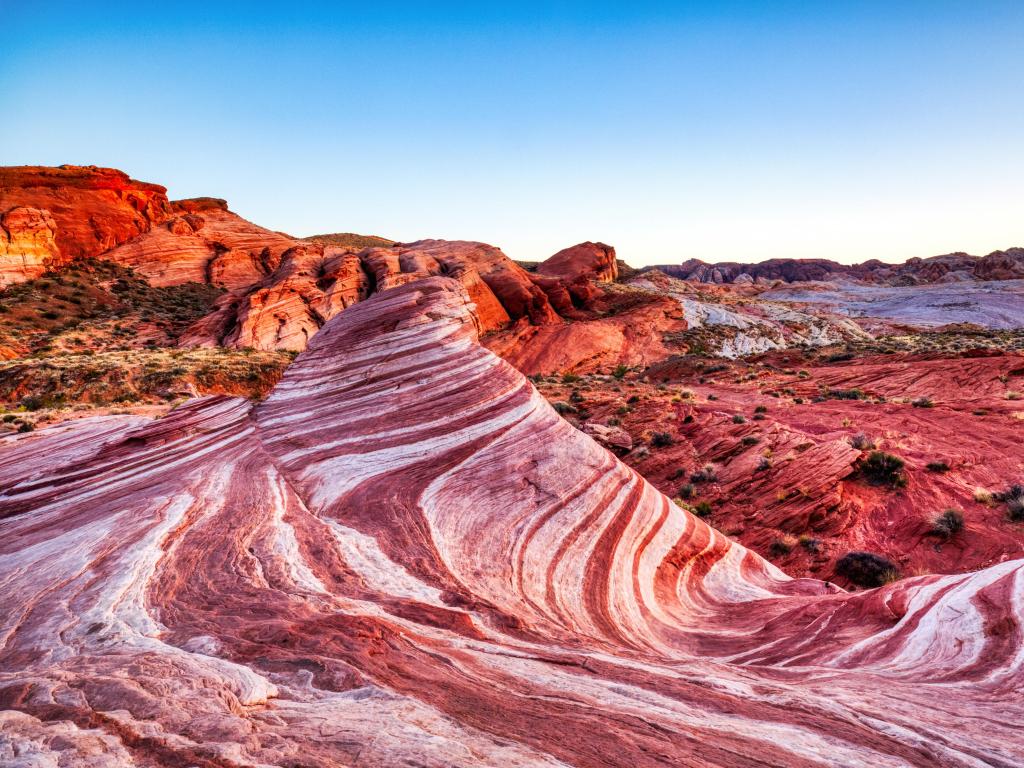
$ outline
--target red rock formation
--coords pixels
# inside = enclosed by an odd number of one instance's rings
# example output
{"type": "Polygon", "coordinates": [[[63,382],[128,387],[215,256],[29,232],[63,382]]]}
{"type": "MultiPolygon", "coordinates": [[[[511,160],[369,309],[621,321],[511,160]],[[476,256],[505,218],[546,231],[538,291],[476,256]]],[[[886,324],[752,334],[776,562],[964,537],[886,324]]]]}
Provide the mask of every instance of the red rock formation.
{"type": "Polygon", "coordinates": [[[585,242],[562,250],[537,266],[538,274],[554,276],[570,282],[582,277],[591,280],[611,282],[618,278],[618,266],[615,255],[615,249],[602,243],[585,242]]]}
{"type": "Polygon", "coordinates": [[[485,244],[462,241],[425,240],[386,248],[370,249],[363,258],[376,283],[377,291],[426,276],[443,275],[455,277],[463,282],[478,307],[478,315],[484,329],[502,328],[508,321],[526,317],[535,325],[557,323],[560,319],[551,306],[545,293],[532,283],[530,275],[497,248],[485,244]]]}
{"type": "Polygon", "coordinates": [[[432,277],[376,296],[327,323],[264,404],[217,397],[196,401],[156,422],[98,418],[0,443],[0,626],[0,720],[6,754],[35,755],[53,764],[141,765],[693,765],[1012,765],[1024,762],[1021,636],[1024,560],[952,577],[923,576],[852,596],[815,580],[794,580],[676,506],[556,413],[512,367],[479,347],[467,292],[454,280],[432,277]]]}
{"type": "Polygon", "coordinates": [[[307,341],[329,318],[374,292],[385,291],[428,276],[445,275],[459,279],[473,301],[482,330],[487,331],[506,327],[512,318],[522,318],[524,325],[562,322],[542,290],[532,283],[529,275],[495,247],[473,242],[431,240],[388,247],[370,247],[357,253],[350,248],[306,242],[283,253],[275,270],[253,286],[234,289],[223,297],[214,313],[195,324],[181,341],[186,345],[221,345],[262,349],[303,349],[307,341]]]}
{"type": "Polygon", "coordinates": [[[987,255],[980,260],[974,268],[974,274],[976,278],[984,280],[997,280],[1020,279],[1024,278],[1024,248],[1011,248],[1004,251],[996,251],[987,255]]]}
{"type": "MultiPolygon", "coordinates": [[[[45,257],[57,264],[101,254],[149,230],[155,225],[166,220],[171,212],[164,187],[137,181],[114,169],[75,166],[47,167],[0,167],[0,215],[9,215],[14,208],[35,208],[50,230],[57,249],[45,257]]],[[[16,270],[0,280],[0,284],[22,279],[16,270]]],[[[19,254],[20,250],[11,251],[13,241],[8,230],[8,256],[19,254]]],[[[38,249],[38,237],[32,236],[29,244],[38,249]]],[[[30,248],[28,254],[37,252],[30,248]]]]}

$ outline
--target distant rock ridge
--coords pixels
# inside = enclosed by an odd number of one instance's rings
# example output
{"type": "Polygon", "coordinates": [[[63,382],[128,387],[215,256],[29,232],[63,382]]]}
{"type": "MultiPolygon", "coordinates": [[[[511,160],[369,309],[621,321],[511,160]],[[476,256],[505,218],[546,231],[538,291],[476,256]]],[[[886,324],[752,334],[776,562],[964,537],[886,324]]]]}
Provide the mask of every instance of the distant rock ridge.
{"type": "Polygon", "coordinates": [[[676,278],[707,283],[771,282],[780,280],[784,282],[829,281],[843,278],[868,282],[906,285],[963,280],[1000,280],[1024,278],[1024,248],[1016,247],[980,256],[959,252],[926,258],[912,258],[901,264],[888,264],[875,259],[852,265],[843,264],[827,259],[772,259],[757,263],[726,262],[710,263],[697,259],[690,259],[677,265],[660,265],[645,267],[640,271],[658,270],[676,278]]]}

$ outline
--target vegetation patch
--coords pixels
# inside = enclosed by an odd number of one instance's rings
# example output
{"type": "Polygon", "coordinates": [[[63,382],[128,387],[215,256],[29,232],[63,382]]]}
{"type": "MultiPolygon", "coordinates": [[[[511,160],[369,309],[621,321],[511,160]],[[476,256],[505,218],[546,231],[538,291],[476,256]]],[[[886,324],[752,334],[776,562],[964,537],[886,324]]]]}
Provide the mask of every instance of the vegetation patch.
{"type": "Polygon", "coordinates": [[[860,461],[858,466],[860,473],[870,484],[898,488],[905,487],[907,481],[903,471],[904,461],[900,458],[891,454],[876,450],[871,452],[868,456],[860,461]]]}
{"type": "Polygon", "coordinates": [[[884,557],[870,552],[860,551],[854,551],[848,553],[838,560],[836,566],[836,573],[844,577],[857,586],[868,588],[880,587],[899,578],[899,573],[896,565],[884,557]]]}

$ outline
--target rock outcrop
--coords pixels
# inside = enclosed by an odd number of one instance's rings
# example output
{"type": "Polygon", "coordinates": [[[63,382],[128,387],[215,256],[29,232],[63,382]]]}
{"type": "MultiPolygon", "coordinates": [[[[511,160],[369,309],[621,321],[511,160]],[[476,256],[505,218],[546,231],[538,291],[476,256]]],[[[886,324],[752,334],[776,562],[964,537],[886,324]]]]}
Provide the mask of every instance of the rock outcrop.
{"type": "Polygon", "coordinates": [[[54,764],[141,765],[698,765],[1009,766],[1024,763],[1021,628],[1024,617],[1024,559],[957,576],[920,576],[854,595],[814,579],[793,579],[672,503],[595,442],[560,418],[523,376],[477,344],[478,326],[467,290],[457,280],[430,276],[373,297],[327,322],[263,404],[218,396],[195,401],[154,422],[110,416],[0,441],[0,716],[3,750],[54,764]]]}
{"type": "Polygon", "coordinates": [[[0,248],[0,286],[40,275],[37,262],[41,258],[51,265],[58,266],[76,259],[96,256],[146,232],[169,217],[171,211],[164,187],[133,180],[121,171],[91,166],[63,166],[57,167],[16,166],[0,168],[0,216],[7,222],[2,226],[7,235],[0,234],[0,241],[7,240],[0,248]]]}
{"type": "Polygon", "coordinates": [[[602,243],[594,243],[589,241],[562,250],[537,266],[537,273],[554,276],[570,282],[582,277],[600,281],[611,282],[617,279],[619,272],[614,248],[602,243]]]}

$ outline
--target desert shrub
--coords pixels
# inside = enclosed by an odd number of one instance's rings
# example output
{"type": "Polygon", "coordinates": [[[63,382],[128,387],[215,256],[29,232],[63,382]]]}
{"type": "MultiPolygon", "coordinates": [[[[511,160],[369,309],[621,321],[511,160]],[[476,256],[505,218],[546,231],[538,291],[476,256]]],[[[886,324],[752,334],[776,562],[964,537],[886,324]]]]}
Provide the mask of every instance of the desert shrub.
{"type": "Polygon", "coordinates": [[[934,407],[934,402],[928,397],[923,396],[914,399],[911,403],[913,407],[918,408],[930,408],[934,407]]]}
{"type": "Polygon", "coordinates": [[[1022,395],[1020,392],[1012,391],[1007,391],[1005,396],[1007,400],[1017,401],[1022,399],[1022,395]]]}
{"type": "Polygon", "coordinates": [[[796,544],[796,540],[790,536],[783,536],[774,540],[771,544],[769,549],[772,556],[779,557],[791,552],[796,544]]]}
{"type": "Polygon", "coordinates": [[[579,390],[574,389],[570,394],[569,401],[572,403],[579,403],[584,401],[584,397],[579,390]]]}
{"type": "Polygon", "coordinates": [[[652,434],[651,442],[652,446],[660,448],[670,446],[674,443],[674,438],[669,432],[656,432],[652,434]]]}
{"type": "Polygon", "coordinates": [[[833,354],[826,357],[826,362],[832,363],[835,362],[841,362],[851,360],[855,357],[852,351],[833,354]]]}
{"type": "Polygon", "coordinates": [[[755,471],[766,471],[770,469],[772,465],[770,460],[766,457],[762,457],[759,461],[755,471]]]}
{"type": "Polygon", "coordinates": [[[802,548],[809,552],[818,552],[820,548],[820,542],[816,537],[805,534],[799,537],[798,542],[802,548]]]}
{"type": "Polygon", "coordinates": [[[632,395],[627,398],[627,404],[633,404],[639,402],[640,398],[638,395],[632,395]]]}
{"type": "Polygon", "coordinates": [[[735,424],[741,424],[746,423],[746,418],[741,414],[734,414],[731,421],[735,424]]]}
{"type": "Polygon", "coordinates": [[[870,552],[860,551],[854,551],[848,553],[837,561],[836,572],[858,586],[871,588],[878,587],[895,580],[899,577],[896,565],[884,557],[870,552]]]}
{"type": "Polygon", "coordinates": [[[950,468],[947,462],[941,460],[930,462],[926,465],[926,469],[931,472],[938,473],[943,473],[948,472],[950,468]]]}
{"type": "Polygon", "coordinates": [[[687,500],[691,499],[694,497],[696,490],[695,486],[691,483],[687,483],[680,487],[678,494],[680,498],[687,500]]]}
{"type": "Polygon", "coordinates": [[[709,394],[708,396],[708,400],[711,401],[716,401],[718,400],[718,396],[713,394],[709,394]]]}
{"type": "Polygon", "coordinates": [[[17,432],[22,433],[26,433],[34,431],[35,427],[33,423],[29,422],[21,422],[18,427],[17,432]]]}
{"type": "Polygon", "coordinates": [[[713,510],[711,504],[706,500],[701,500],[694,505],[693,512],[699,517],[704,518],[710,516],[713,510]]]}
{"type": "Polygon", "coordinates": [[[629,370],[627,366],[620,364],[614,370],[612,374],[616,379],[623,379],[628,371],[629,370]]]}
{"type": "Polygon", "coordinates": [[[694,418],[692,414],[688,414],[684,417],[683,422],[684,424],[688,424],[694,422],[694,418]]]}
{"type": "Polygon", "coordinates": [[[858,450],[865,451],[872,450],[876,447],[874,441],[864,433],[858,433],[850,437],[849,441],[851,446],[858,450]]]}
{"type": "Polygon", "coordinates": [[[798,378],[802,379],[806,379],[810,377],[810,375],[809,371],[805,370],[801,370],[797,372],[797,374],[798,378]]]}
{"type": "Polygon", "coordinates": [[[558,401],[552,404],[554,408],[560,415],[575,414],[579,412],[575,407],[568,403],[563,401],[558,401]]]}
{"type": "Polygon", "coordinates": [[[761,441],[758,437],[751,435],[743,437],[741,441],[742,445],[749,447],[757,444],[761,441]]]}
{"type": "Polygon", "coordinates": [[[903,473],[904,461],[896,456],[877,450],[872,452],[860,462],[860,471],[867,481],[874,485],[885,485],[895,488],[904,487],[907,479],[903,473]]]}
{"type": "Polygon", "coordinates": [[[759,405],[755,407],[754,412],[756,414],[763,414],[768,412],[768,407],[763,405],[759,405]]]}
{"type": "Polygon", "coordinates": [[[848,400],[864,400],[867,396],[863,391],[857,388],[844,390],[829,390],[825,393],[827,397],[831,399],[848,400]]]}
{"type": "Polygon", "coordinates": [[[964,525],[964,518],[961,511],[954,509],[946,509],[933,519],[931,532],[935,535],[948,539],[961,531],[964,525]]]}
{"type": "Polygon", "coordinates": [[[1010,520],[1015,521],[1024,521],[1024,486],[1018,484],[1014,484],[1004,491],[993,495],[995,499],[1007,505],[1007,513],[1010,520]]]}
{"type": "Polygon", "coordinates": [[[691,474],[690,480],[694,483],[709,483],[717,480],[717,473],[715,467],[711,464],[707,464],[699,470],[691,474]]]}
{"type": "Polygon", "coordinates": [[[623,405],[616,409],[616,414],[622,416],[623,416],[631,412],[631,409],[627,406],[623,405]]]}
{"type": "Polygon", "coordinates": [[[986,489],[979,487],[974,490],[973,499],[978,503],[986,505],[990,505],[993,501],[993,494],[986,489]]]}
{"type": "Polygon", "coordinates": [[[576,374],[570,373],[564,373],[561,378],[561,382],[564,384],[568,384],[573,383],[580,381],[580,376],[576,374]]]}

